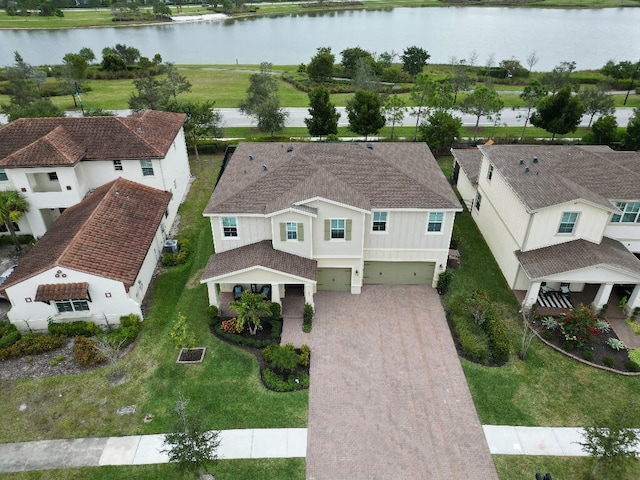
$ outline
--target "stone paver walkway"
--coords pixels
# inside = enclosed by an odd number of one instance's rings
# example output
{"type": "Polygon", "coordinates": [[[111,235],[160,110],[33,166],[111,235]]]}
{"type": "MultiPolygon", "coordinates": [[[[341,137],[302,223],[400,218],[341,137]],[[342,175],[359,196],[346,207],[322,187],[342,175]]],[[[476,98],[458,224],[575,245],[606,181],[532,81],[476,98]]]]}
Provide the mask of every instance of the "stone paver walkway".
{"type": "Polygon", "coordinates": [[[475,409],[437,293],[433,289],[420,286],[365,286],[360,295],[338,292],[319,292],[315,297],[316,312],[314,316],[308,428],[307,480],[412,478],[417,479],[469,479],[497,480],[497,475],[486,440],[475,409]]]}

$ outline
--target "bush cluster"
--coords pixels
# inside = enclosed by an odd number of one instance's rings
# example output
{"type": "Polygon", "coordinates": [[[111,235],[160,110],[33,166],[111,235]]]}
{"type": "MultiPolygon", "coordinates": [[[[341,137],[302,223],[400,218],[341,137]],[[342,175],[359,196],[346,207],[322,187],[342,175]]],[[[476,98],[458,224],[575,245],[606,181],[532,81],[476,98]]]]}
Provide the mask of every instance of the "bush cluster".
{"type": "Polygon", "coordinates": [[[184,264],[187,260],[190,252],[189,247],[189,243],[187,239],[182,238],[178,239],[179,251],[176,253],[167,253],[163,254],[161,262],[163,266],[175,266],[184,264]]]}
{"type": "MultiPolygon", "coordinates": [[[[21,234],[22,235],[17,235],[18,243],[24,245],[35,244],[35,240],[33,236],[29,235],[21,234]]],[[[0,238],[0,246],[13,245],[13,240],[11,235],[2,235],[0,238]]]]}
{"type": "Polygon", "coordinates": [[[80,365],[86,367],[95,366],[106,362],[108,360],[97,349],[95,340],[91,338],[80,336],[74,337],[74,348],[73,348],[76,359],[80,365]]]}
{"type": "Polygon", "coordinates": [[[113,329],[106,334],[107,340],[110,345],[124,347],[134,342],[139,334],[140,326],[140,320],[138,316],[134,314],[120,317],[120,327],[113,329]]]}
{"type": "Polygon", "coordinates": [[[309,388],[309,375],[301,372],[299,375],[294,376],[290,376],[286,379],[269,369],[265,369],[262,373],[264,384],[270,389],[279,392],[286,392],[309,388]]]}
{"type": "Polygon", "coordinates": [[[31,333],[25,335],[19,340],[11,346],[0,349],[0,360],[19,357],[27,355],[34,355],[61,348],[65,343],[67,337],[60,335],[39,335],[31,333]]]}
{"type": "Polygon", "coordinates": [[[8,347],[16,343],[22,336],[15,325],[9,322],[0,322],[0,349],[8,347]]]}
{"type": "Polygon", "coordinates": [[[201,154],[213,154],[224,153],[229,146],[229,142],[225,141],[217,140],[199,140],[198,143],[198,152],[201,154]]]}
{"type": "Polygon", "coordinates": [[[314,314],[313,307],[309,303],[305,303],[303,309],[303,331],[307,333],[311,332],[312,328],[312,322],[314,314]]]}
{"type": "Polygon", "coordinates": [[[277,344],[273,344],[266,347],[262,352],[263,360],[268,363],[271,368],[266,368],[262,373],[264,383],[269,389],[282,392],[285,391],[291,391],[308,388],[309,382],[309,378],[306,372],[296,372],[300,366],[304,367],[308,367],[310,360],[310,349],[308,345],[302,345],[300,349],[296,350],[292,344],[281,346],[277,344]]]}
{"type": "Polygon", "coordinates": [[[216,335],[232,343],[260,349],[264,348],[273,343],[279,344],[282,328],[282,323],[281,319],[275,319],[271,317],[262,319],[261,322],[263,328],[270,324],[271,330],[271,339],[261,340],[249,337],[245,337],[239,334],[225,332],[222,327],[222,323],[230,319],[216,316],[210,320],[210,323],[214,328],[216,335]]]}
{"type": "Polygon", "coordinates": [[[97,329],[95,322],[85,321],[74,321],[76,322],[60,323],[50,322],[48,325],[48,331],[50,335],[61,335],[69,337],[84,336],[95,336],[97,329]]]}

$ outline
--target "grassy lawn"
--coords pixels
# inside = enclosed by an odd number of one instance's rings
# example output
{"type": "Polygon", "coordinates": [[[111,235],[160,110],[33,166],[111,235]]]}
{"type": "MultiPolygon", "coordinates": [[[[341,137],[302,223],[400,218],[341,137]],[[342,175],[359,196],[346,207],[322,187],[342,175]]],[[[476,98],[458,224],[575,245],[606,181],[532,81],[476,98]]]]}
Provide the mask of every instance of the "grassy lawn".
{"type": "MultiPolygon", "coordinates": [[[[508,330],[512,342],[513,350],[509,363],[501,367],[486,367],[461,359],[462,364],[481,422],[487,424],[538,426],[587,426],[609,411],[624,408],[627,399],[636,398],[640,390],[637,378],[619,375],[592,368],[571,360],[535,340],[528,351],[528,360],[522,361],[517,358],[522,332],[522,321],[518,312],[519,306],[507,285],[488,247],[470,215],[466,212],[456,215],[456,222],[461,234],[460,252],[461,256],[461,267],[455,271],[449,294],[443,299],[446,305],[448,299],[460,292],[468,293],[477,288],[487,290],[508,330]]],[[[446,175],[451,169],[451,157],[443,157],[439,160],[446,175]]],[[[630,426],[640,427],[640,418],[629,418],[630,426]]]]}
{"type": "MultiPolygon", "coordinates": [[[[551,474],[554,480],[584,480],[593,467],[593,460],[587,457],[561,457],[527,456],[494,455],[493,457],[500,479],[507,480],[533,480],[536,472],[544,476],[547,472],[551,474]]],[[[637,460],[633,466],[627,472],[627,479],[640,478],[640,460],[637,460]]],[[[604,470],[597,478],[605,480],[624,480],[620,478],[613,479],[604,475],[604,470]]]]}
{"type": "Polygon", "coordinates": [[[199,409],[206,425],[213,429],[289,427],[306,426],[308,391],[281,394],[267,391],[260,382],[258,364],[253,356],[237,348],[222,342],[208,332],[206,287],[198,282],[213,248],[210,227],[202,212],[212,190],[221,161],[220,157],[202,157],[200,162],[192,162],[192,172],[196,177],[187,200],[180,210],[181,219],[180,236],[188,239],[192,253],[186,265],[172,268],[158,278],[153,291],[151,312],[147,312],[140,341],[134,350],[122,360],[132,379],[121,386],[111,387],[106,379],[107,369],[102,368],[71,376],[21,380],[14,383],[2,382],[0,390],[0,418],[11,418],[12,422],[0,422],[0,442],[23,441],[56,438],[161,433],[170,429],[171,413],[179,391],[199,409]],[[204,363],[196,365],[179,365],[175,363],[177,351],[168,334],[178,312],[185,314],[197,337],[197,345],[207,347],[204,363]],[[116,416],[118,407],[137,404],[137,414],[130,416],[116,416]],[[146,425],[142,420],[146,413],[154,414],[154,420],[146,425]],[[27,404],[27,413],[20,414],[18,409],[21,404],[27,404]]]}
{"type": "MultiPolygon", "coordinates": [[[[90,467],[36,471],[5,474],[0,474],[0,480],[57,480],[80,479],[103,480],[123,479],[134,480],[192,480],[195,475],[183,472],[174,465],[167,464],[159,464],[155,465],[90,467]]],[[[215,474],[218,480],[260,479],[279,480],[305,480],[305,461],[302,457],[293,459],[264,459],[242,460],[220,460],[209,471],[215,474]]]]}

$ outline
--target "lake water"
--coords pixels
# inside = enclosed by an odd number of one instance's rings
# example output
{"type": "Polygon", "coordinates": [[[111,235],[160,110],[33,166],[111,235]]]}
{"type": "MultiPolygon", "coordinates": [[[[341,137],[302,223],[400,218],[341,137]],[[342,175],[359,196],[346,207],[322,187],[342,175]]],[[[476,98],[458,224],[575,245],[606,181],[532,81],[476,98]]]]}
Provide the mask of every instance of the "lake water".
{"type": "Polygon", "coordinates": [[[64,54],[88,46],[99,56],[104,47],[122,43],[136,47],[147,57],[160,53],[165,61],[186,64],[255,64],[266,61],[276,64],[290,64],[307,63],[318,47],[330,46],[336,55],[343,49],[356,46],[378,53],[385,51],[401,53],[407,46],[418,45],[431,53],[430,63],[446,63],[453,57],[469,59],[474,51],[477,55],[477,65],[484,65],[492,54],[496,61],[515,57],[526,67],[526,57],[535,50],[539,59],[533,70],[549,70],[562,61],[575,61],[578,69],[601,68],[609,59],[638,61],[640,57],[640,8],[618,8],[578,10],[511,8],[451,7],[433,8],[400,8],[373,11],[369,10],[332,12],[321,14],[292,15],[133,27],[48,30],[0,30],[0,66],[13,64],[13,51],[18,50],[27,62],[36,65],[61,63],[64,54]]]}

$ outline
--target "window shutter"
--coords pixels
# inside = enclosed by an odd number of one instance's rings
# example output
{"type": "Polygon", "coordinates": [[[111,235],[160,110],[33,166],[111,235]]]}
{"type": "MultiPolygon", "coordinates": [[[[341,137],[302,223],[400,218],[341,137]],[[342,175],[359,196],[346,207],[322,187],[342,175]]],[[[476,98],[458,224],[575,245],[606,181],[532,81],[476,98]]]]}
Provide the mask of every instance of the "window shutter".
{"type": "Polygon", "coordinates": [[[347,219],[346,222],[346,233],[345,231],[346,240],[349,241],[351,240],[352,226],[352,221],[351,219],[347,219]]]}
{"type": "Polygon", "coordinates": [[[285,241],[287,240],[286,223],[282,222],[279,224],[280,228],[280,240],[284,242],[285,241]]]}
{"type": "Polygon", "coordinates": [[[329,219],[325,219],[324,222],[324,239],[325,241],[329,241],[330,239],[330,221],[329,219]]]}
{"type": "Polygon", "coordinates": [[[304,224],[302,223],[298,223],[297,228],[298,241],[303,241],[304,239],[304,224]]]}

